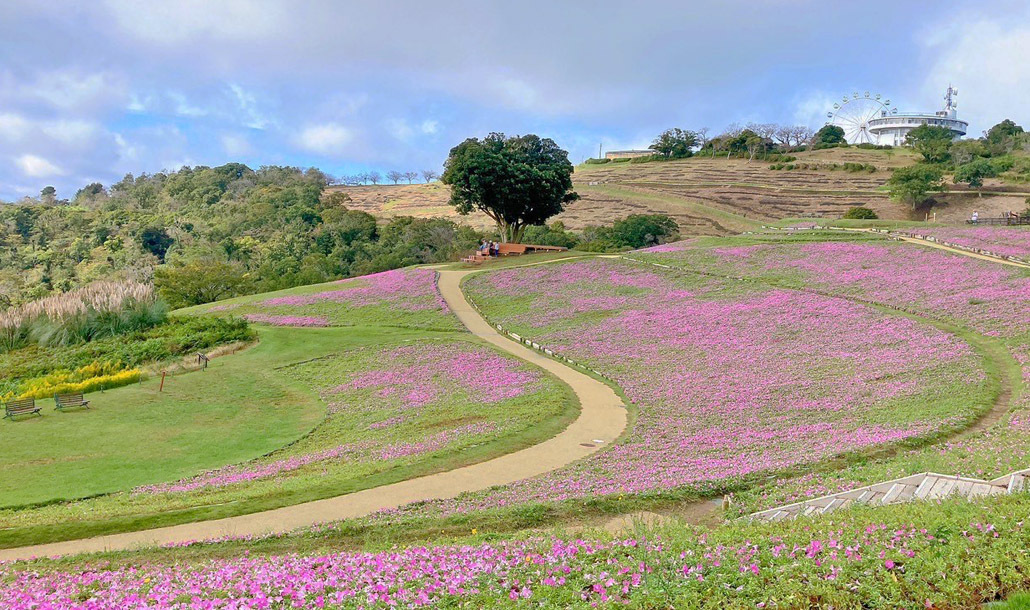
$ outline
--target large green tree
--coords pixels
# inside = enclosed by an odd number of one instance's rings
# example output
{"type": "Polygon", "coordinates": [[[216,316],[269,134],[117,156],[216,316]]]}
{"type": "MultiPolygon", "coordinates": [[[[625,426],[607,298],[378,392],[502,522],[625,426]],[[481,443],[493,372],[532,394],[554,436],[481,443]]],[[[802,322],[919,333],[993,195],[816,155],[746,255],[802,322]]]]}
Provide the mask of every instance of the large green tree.
{"type": "Polygon", "coordinates": [[[573,167],[566,152],[549,139],[532,135],[508,137],[500,133],[492,133],[483,139],[469,138],[451,150],[440,181],[451,186],[451,204],[463,215],[475,210],[481,210],[496,223],[502,241],[519,243],[527,226],[541,224],[551,217],[563,211],[566,204],[579,198],[573,190],[571,178],[573,167]]]}
{"type": "Polygon", "coordinates": [[[155,284],[164,300],[173,308],[201,304],[244,293],[249,280],[242,268],[236,265],[217,260],[196,260],[185,264],[160,267],[155,271],[155,284]]]}
{"type": "Polygon", "coordinates": [[[667,158],[683,158],[690,157],[693,153],[693,149],[697,144],[698,139],[697,134],[691,131],[678,128],[673,128],[665,131],[657,137],[648,148],[667,158]]]}
{"type": "Polygon", "coordinates": [[[817,131],[813,138],[816,145],[820,144],[829,145],[841,144],[845,142],[845,133],[844,129],[836,125],[825,125],[817,131]]]}
{"type": "Polygon", "coordinates": [[[984,179],[997,176],[997,171],[990,160],[979,158],[959,166],[956,168],[953,179],[956,184],[961,183],[966,183],[972,188],[976,188],[979,196],[983,195],[979,192],[982,190],[984,179]]]}
{"type": "Polygon", "coordinates": [[[954,137],[953,133],[948,128],[924,124],[912,129],[906,136],[906,144],[923,156],[925,163],[942,163],[948,161],[950,157],[950,150],[954,137]]]}
{"type": "Polygon", "coordinates": [[[910,203],[914,209],[927,200],[930,193],[946,190],[943,183],[943,172],[936,166],[919,164],[914,166],[898,168],[894,171],[887,184],[892,200],[910,203]]]}

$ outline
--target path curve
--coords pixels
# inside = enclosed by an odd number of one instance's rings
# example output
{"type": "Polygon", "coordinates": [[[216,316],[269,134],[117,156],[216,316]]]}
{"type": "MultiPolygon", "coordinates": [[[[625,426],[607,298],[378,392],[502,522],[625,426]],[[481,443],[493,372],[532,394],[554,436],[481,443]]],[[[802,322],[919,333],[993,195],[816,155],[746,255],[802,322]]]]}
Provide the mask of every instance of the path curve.
{"type": "MultiPolygon", "coordinates": [[[[892,239],[922,246],[946,251],[952,253],[984,261],[1022,268],[1030,268],[1030,264],[1010,260],[994,256],[990,256],[953,247],[940,243],[913,237],[891,231],[887,233],[887,236],[892,239]]],[[[851,228],[844,227],[835,229],[844,231],[870,233],[883,235],[883,233],[874,229],[862,228],[851,228]]]]}
{"type": "Polygon", "coordinates": [[[579,371],[504,337],[478,314],[466,300],[460,288],[460,282],[470,271],[440,270],[439,289],[449,307],[470,332],[502,350],[548,371],[570,386],[580,401],[580,416],[557,436],[536,445],[480,463],[340,496],[240,516],[91,538],[0,550],[0,561],[127,549],[230,536],[255,536],[286,532],[320,523],[363,516],[418,501],[451,498],[462,493],[510,483],[552,471],[593,453],[616,440],[627,426],[627,411],[621,399],[609,386],[579,371]]]}
{"type": "Polygon", "coordinates": [[[994,256],[990,256],[964,250],[939,243],[933,242],[923,239],[915,238],[893,233],[889,233],[889,237],[902,241],[910,243],[938,249],[965,256],[989,262],[1007,265],[1022,268],[1030,268],[1030,265],[1015,261],[1009,260],[994,256]]]}

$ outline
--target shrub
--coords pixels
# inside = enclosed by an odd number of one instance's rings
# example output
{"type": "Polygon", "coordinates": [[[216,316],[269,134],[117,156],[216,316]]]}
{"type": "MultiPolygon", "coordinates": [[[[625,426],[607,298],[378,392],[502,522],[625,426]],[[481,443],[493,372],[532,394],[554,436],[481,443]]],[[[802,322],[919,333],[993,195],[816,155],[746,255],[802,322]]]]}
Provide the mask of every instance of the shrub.
{"type": "Polygon", "coordinates": [[[665,158],[659,155],[649,155],[645,156],[635,157],[629,159],[629,163],[645,163],[664,160],[665,158]]]}
{"type": "Polygon", "coordinates": [[[846,219],[854,219],[869,220],[878,218],[877,214],[870,208],[862,206],[854,206],[849,208],[843,216],[846,219]]]}
{"type": "Polygon", "coordinates": [[[142,372],[138,369],[128,369],[120,362],[95,362],[73,371],[59,370],[44,376],[23,381],[14,392],[10,392],[2,398],[48,398],[60,393],[86,393],[102,389],[109,389],[139,382],[142,372]]]}
{"type": "Polygon", "coordinates": [[[604,164],[609,163],[612,159],[602,158],[589,158],[584,161],[585,164],[604,164]]]}
{"type": "Polygon", "coordinates": [[[89,371],[100,363],[120,363],[119,368],[99,371],[97,375],[111,375],[120,371],[134,369],[146,364],[164,361],[223,344],[254,340],[255,334],[246,321],[238,318],[191,317],[169,319],[164,324],[146,330],[68,347],[50,347],[35,345],[0,354],[0,395],[13,395],[26,380],[45,377],[61,371],[89,371]]]}
{"type": "Polygon", "coordinates": [[[996,173],[1001,173],[1012,170],[1016,163],[1016,159],[1011,155],[1004,155],[996,158],[992,158],[989,162],[996,173]]]}
{"type": "Polygon", "coordinates": [[[577,235],[571,232],[565,230],[564,224],[560,221],[556,221],[548,225],[536,225],[528,227],[523,236],[523,242],[532,244],[564,247],[569,248],[574,248],[579,243],[579,239],[577,235]]]}
{"type": "Polygon", "coordinates": [[[678,239],[678,224],[671,218],[660,214],[650,215],[635,214],[615,222],[612,227],[612,240],[615,245],[620,247],[641,248],[678,239]]]}
{"type": "Polygon", "coordinates": [[[630,161],[630,158],[618,158],[614,159],[611,159],[612,163],[625,163],[630,161]]]}

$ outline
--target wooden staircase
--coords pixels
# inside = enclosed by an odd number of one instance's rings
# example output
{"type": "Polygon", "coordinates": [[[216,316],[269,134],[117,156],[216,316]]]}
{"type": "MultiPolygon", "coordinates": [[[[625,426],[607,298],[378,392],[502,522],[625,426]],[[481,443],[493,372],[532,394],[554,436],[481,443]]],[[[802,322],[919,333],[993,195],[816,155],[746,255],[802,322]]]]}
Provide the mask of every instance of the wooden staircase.
{"type": "Polygon", "coordinates": [[[754,513],[747,518],[754,520],[777,521],[803,516],[829,513],[852,504],[886,505],[919,500],[938,500],[956,496],[971,498],[1014,493],[1029,489],[1030,469],[1024,469],[989,481],[965,477],[926,472],[855,489],[810,499],[754,513]]]}

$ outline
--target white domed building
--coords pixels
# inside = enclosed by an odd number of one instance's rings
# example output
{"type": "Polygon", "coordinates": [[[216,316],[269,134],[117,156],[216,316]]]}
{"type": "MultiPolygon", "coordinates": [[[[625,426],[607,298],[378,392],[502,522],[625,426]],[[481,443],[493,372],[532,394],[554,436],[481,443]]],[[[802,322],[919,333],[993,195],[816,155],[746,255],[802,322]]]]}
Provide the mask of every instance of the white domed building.
{"type": "Polygon", "coordinates": [[[902,113],[890,107],[890,99],[882,100],[880,95],[871,96],[867,91],[862,97],[856,93],[834,105],[834,110],[828,113],[829,123],[844,128],[845,137],[849,144],[864,144],[900,146],[905,144],[905,137],[913,129],[922,125],[943,126],[951,131],[955,140],[967,134],[968,122],[957,118],[957,105],[955,101],[958,91],[949,86],[944,97],[945,105],[943,109],[932,113],[902,113]]]}

